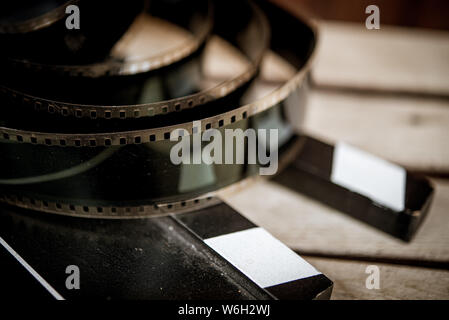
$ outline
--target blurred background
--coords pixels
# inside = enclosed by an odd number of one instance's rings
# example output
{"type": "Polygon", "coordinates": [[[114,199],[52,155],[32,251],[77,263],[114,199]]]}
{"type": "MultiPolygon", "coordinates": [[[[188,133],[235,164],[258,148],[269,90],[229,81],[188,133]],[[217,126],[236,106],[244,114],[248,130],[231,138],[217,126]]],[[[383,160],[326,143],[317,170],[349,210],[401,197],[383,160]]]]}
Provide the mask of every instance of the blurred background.
{"type": "Polygon", "coordinates": [[[365,8],[370,5],[377,5],[381,10],[382,23],[392,25],[427,28],[442,29],[449,30],[449,2],[445,0],[342,0],[277,0],[277,2],[292,6],[302,10],[309,15],[322,19],[355,22],[363,21],[366,17],[365,13],[365,8]]]}
{"type": "MultiPolygon", "coordinates": [[[[308,134],[330,143],[345,141],[361,149],[398,164],[417,174],[428,176],[435,187],[434,201],[426,220],[410,243],[403,242],[300,194],[292,192],[271,182],[258,183],[227,200],[231,205],[295,250],[335,282],[332,299],[449,299],[449,0],[275,0],[276,3],[296,14],[314,18],[318,26],[320,39],[312,74],[311,88],[304,128],[308,134]],[[368,5],[377,5],[380,10],[380,30],[369,30],[364,26],[368,15],[364,12],[368,5]],[[380,268],[380,290],[366,288],[367,269],[371,264],[380,268]],[[265,194],[262,203],[251,201],[261,194],[265,194]]],[[[291,30],[291,41],[299,41],[291,30]]]]}

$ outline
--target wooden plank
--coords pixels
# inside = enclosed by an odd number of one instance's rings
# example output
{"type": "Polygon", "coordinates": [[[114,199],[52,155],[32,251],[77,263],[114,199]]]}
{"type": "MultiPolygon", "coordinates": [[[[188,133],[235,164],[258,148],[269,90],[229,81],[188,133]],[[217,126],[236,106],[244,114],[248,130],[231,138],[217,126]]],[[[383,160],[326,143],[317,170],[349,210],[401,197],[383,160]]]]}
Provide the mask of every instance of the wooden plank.
{"type": "Polygon", "coordinates": [[[427,30],[382,26],[380,30],[367,30],[364,26],[364,22],[359,24],[321,21],[319,25],[321,33],[316,63],[313,73],[313,77],[318,85],[347,87],[363,89],[370,89],[431,94],[449,96],[449,32],[443,31],[427,30]]]}
{"type": "MultiPolygon", "coordinates": [[[[367,92],[312,90],[310,97],[303,129],[310,134],[326,141],[332,142],[343,140],[413,170],[432,173],[449,173],[449,140],[445,137],[449,137],[449,99],[413,96],[381,95],[367,92]]],[[[294,74],[293,68],[271,52],[265,58],[262,65],[261,75],[267,82],[272,83],[272,87],[255,86],[262,91],[254,93],[250,100],[262,97],[294,74]]],[[[208,61],[207,66],[213,66],[213,72],[207,72],[210,79],[227,79],[230,75],[228,71],[236,72],[246,65],[238,59],[238,55],[224,54],[227,50],[222,50],[224,46],[212,45],[205,52],[221,53],[211,55],[233,60],[236,67],[224,69],[220,61],[208,61]]],[[[389,71],[387,75],[396,76],[389,71]]],[[[302,119],[296,119],[300,124],[302,119]]]]}
{"type": "Polygon", "coordinates": [[[334,142],[338,140],[342,140],[389,160],[395,162],[413,170],[433,172],[449,172],[449,117],[449,100],[439,99],[413,98],[372,95],[368,94],[324,92],[316,91],[311,93],[307,110],[304,130],[308,133],[325,141],[334,142]]]}
{"type": "Polygon", "coordinates": [[[325,206],[315,201],[269,181],[255,183],[236,194],[228,195],[224,200],[241,213],[257,224],[266,229],[289,246],[303,254],[355,257],[383,260],[423,261],[430,263],[447,265],[449,261],[449,202],[449,182],[442,180],[434,181],[436,185],[436,192],[434,201],[427,218],[411,243],[405,243],[335,210],[325,206]]]}
{"type": "Polygon", "coordinates": [[[305,257],[314,266],[334,281],[334,287],[332,299],[337,300],[358,299],[377,300],[381,299],[392,300],[400,299],[405,300],[417,299],[418,300],[445,300],[449,299],[449,271],[413,267],[351,261],[305,257]],[[369,275],[366,271],[367,266],[375,264],[379,267],[380,283],[379,289],[368,289],[366,286],[366,280],[369,275]]]}

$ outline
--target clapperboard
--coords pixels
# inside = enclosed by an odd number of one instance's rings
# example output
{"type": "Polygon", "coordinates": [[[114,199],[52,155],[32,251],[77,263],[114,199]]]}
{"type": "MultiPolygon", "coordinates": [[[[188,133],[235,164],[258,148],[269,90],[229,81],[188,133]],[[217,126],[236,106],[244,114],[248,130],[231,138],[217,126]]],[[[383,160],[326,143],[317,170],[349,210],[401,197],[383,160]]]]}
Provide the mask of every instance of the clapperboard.
{"type": "Polygon", "coordinates": [[[74,299],[91,298],[114,299],[329,299],[332,289],[332,282],[298,255],[263,229],[255,225],[223,202],[202,210],[156,218],[121,220],[103,220],[60,217],[6,207],[1,210],[1,275],[2,289],[10,298],[55,299],[74,299]],[[79,289],[67,289],[66,283],[69,276],[66,272],[68,266],[76,266],[79,270],[79,289]]]}

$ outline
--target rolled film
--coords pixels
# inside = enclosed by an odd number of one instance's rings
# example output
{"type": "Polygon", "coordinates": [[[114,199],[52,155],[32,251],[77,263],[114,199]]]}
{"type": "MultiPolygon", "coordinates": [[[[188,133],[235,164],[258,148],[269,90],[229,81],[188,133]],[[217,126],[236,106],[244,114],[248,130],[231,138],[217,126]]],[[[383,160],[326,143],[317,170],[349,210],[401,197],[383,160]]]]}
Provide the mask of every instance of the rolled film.
{"type": "Polygon", "coordinates": [[[19,206],[55,213],[89,217],[120,217],[145,216],[171,212],[176,209],[192,208],[207,203],[215,192],[224,188],[229,188],[256,174],[257,165],[206,166],[202,168],[185,168],[171,164],[167,151],[170,147],[169,133],[176,129],[185,129],[193,133],[193,121],[200,120],[202,133],[211,128],[222,130],[228,128],[278,128],[282,134],[280,159],[285,158],[300,146],[287,117],[293,110],[302,108],[301,101],[305,93],[308,70],[315,45],[315,33],[306,23],[271,5],[263,4],[266,15],[278,15],[270,21],[288,21],[294,24],[301,41],[291,41],[285,37],[287,27],[283,23],[272,25],[271,51],[296,68],[296,75],[282,83],[266,88],[267,81],[260,75],[240,98],[239,103],[229,107],[229,111],[202,118],[194,114],[188,114],[183,118],[190,121],[157,128],[106,133],[65,133],[37,132],[1,127],[3,155],[8,155],[14,159],[25,159],[23,163],[9,159],[10,163],[22,168],[4,171],[0,181],[4,201],[19,206]],[[24,175],[27,155],[32,154],[41,162],[24,175]],[[264,88],[262,97],[251,95],[258,88],[264,88]],[[205,178],[201,182],[191,177],[205,178]],[[20,172],[22,176],[14,176],[14,172],[20,172]],[[40,172],[32,171],[40,166],[40,172]],[[199,173],[189,172],[197,169],[199,173]]]}

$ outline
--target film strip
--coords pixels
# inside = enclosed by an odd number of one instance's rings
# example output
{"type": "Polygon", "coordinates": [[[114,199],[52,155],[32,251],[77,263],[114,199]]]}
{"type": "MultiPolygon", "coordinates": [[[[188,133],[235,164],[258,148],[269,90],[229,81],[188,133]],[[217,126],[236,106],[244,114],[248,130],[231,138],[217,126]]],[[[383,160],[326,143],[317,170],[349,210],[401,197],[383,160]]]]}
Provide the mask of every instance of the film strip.
{"type": "Polygon", "coordinates": [[[194,7],[187,1],[132,1],[125,6],[120,3],[113,3],[106,1],[78,1],[45,2],[36,4],[26,3],[21,6],[6,4],[5,12],[13,15],[17,13],[37,16],[28,20],[3,24],[4,34],[3,39],[7,48],[2,54],[12,72],[18,72],[45,73],[75,77],[97,77],[119,75],[131,75],[160,69],[187,58],[201,49],[212,29],[213,16],[211,2],[207,0],[199,0],[194,7]],[[150,29],[155,27],[154,20],[165,21],[165,27],[176,27],[180,30],[184,30],[185,39],[174,46],[151,53],[139,50],[139,42],[145,42],[152,38],[144,34],[150,29]],[[83,13],[83,27],[78,30],[68,30],[65,21],[67,17],[66,8],[77,6],[79,14],[83,13]],[[42,10],[49,10],[40,16],[42,10]]]}
{"type": "MultiPolygon", "coordinates": [[[[277,15],[271,26],[272,34],[270,50],[296,69],[296,74],[279,85],[266,89],[266,81],[260,74],[243,93],[238,93],[235,104],[209,104],[192,112],[184,111],[171,118],[167,115],[168,126],[147,128],[147,123],[132,123],[133,128],[143,126],[142,130],[126,130],[125,121],[114,125],[114,131],[108,126],[96,126],[100,119],[92,123],[93,131],[84,133],[78,131],[92,128],[81,121],[65,122],[49,115],[36,125],[41,129],[30,130],[37,123],[31,124],[17,119],[15,115],[3,120],[4,125],[0,126],[2,154],[11,156],[16,160],[6,159],[15,169],[3,170],[0,187],[5,195],[2,200],[10,204],[55,213],[88,217],[121,217],[144,216],[172,212],[176,209],[183,210],[208,205],[216,191],[233,185],[256,174],[259,165],[233,165],[228,167],[206,166],[202,170],[214,170],[214,178],[202,184],[195,180],[195,172],[182,172],[184,168],[176,167],[169,160],[170,132],[181,128],[194,135],[197,131],[206,132],[212,128],[222,130],[229,128],[251,129],[275,128],[280,130],[281,155],[294,153],[294,146],[298,146],[293,129],[289,123],[289,115],[302,108],[301,101],[305,94],[307,77],[314,50],[316,39],[314,29],[304,22],[269,4],[263,4],[265,15],[277,15]],[[42,159],[43,168],[29,168],[36,171],[25,177],[27,154],[32,153],[36,159],[42,159]],[[301,41],[292,43],[284,36],[293,25],[301,41]],[[183,180],[194,182],[183,185],[183,180]],[[124,170],[123,162],[128,165],[124,170]],[[79,163],[71,166],[74,161],[79,163]]],[[[243,2],[230,2],[222,5],[228,9],[216,12],[231,12],[243,2]]],[[[249,8],[258,11],[252,3],[249,8]]]]}
{"type": "MultiPolygon", "coordinates": [[[[0,197],[0,201],[15,206],[49,213],[79,217],[96,218],[123,219],[164,216],[168,214],[189,212],[193,210],[199,210],[216,204],[220,202],[219,198],[236,192],[263,178],[255,174],[254,170],[249,172],[235,173],[227,171],[226,174],[233,174],[232,179],[221,185],[215,184],[197,190],[193,190],[187,194],[179,194],[179,190],[171,190],[169,194],[174,201],[155,201],[151,198],[141,201],[141,205],[129,204],[125,205],[117,203],[111,205],[105,201],[99,202],[100,204],[92,204],[92,199],[80,201],[75,199],[65,199],[60,195],[58,200],[49,200],[49,197],[44,195],[30,196],[30,193],[20,191],[15,193],[5,190],[0,197]]],[[[282,171],[295,157],[300,151],[305,140],[301,137],[293,137],[283,149],[279,161],[279,171],[282,171]]],[[[13,181],[4,180],[0,180],[0,188],[13,185],[13,181]]]]}
{"type": "MultiPolygon", "coordinates": [[[[131,119],[152,118],[159,115],[165,115],[213,103],[217,100],[226,98],[240,90],[252,80],[256,74],[264,53],[268,47],[269,31],[266,19],[258,8],[245,1],[239,4],[230,5],[216,4],[214,31],[214,35],[229,44],[222,48],[237,51],[244,66],[222,80],[216,81],[202,71],[207,60],[210,60],[210,54],[205,57],[200,54],[191,54],[187,61],[176,62],[169,58],[166,62],[170,65],[160,70],[139,74],[139,68],[131,66],[134,71],[128,75],[103,77],[96,79],[87,79],[76,77],[56,77],[38,73],[14,73],[6,73],[0,87],[1,94],[13,104],[44,113],[59,115],[64,118],[107,119],[127,120],[131,119]],[[242,13],[232,29],[227,28],[230,7],[242,13]],[[157,99],[154,98],[156,89],[159,93],[157,99]]],[[[95,70],[96,66],[86,65],[87,70],[95,70]]],[[[189,45],[183,42],[181,46],[184,51],[189,45]]],[[[161,60],[154,63],[161,67],[161,60]]],[[[207,49],[213,45],[205,45],[207,49]]]]}
{"type": "Polygon", "coordinates": [[[54,1],[43,4],[45,5],[25,3],[8,3],[2,4],[2,15],[0,25],[0,33],[6,34],[23,33],[33,32],[50,25],[62,19],[65,15],[66,7],[70,5],[78,5],[80,0],[72,0],[70,1],[54,1]],[[23,7],[27,5],[30,7],[29,10],[23,7]],[[18,9],[22,9],[21,13],[18,9]],[[23,11],[27,11],[24,15],[23,11]],[[3,20],[7,18],[7,22],[3,20]]]}

